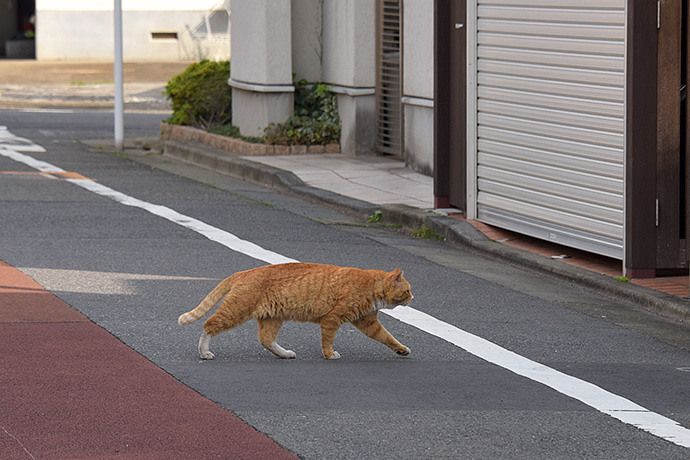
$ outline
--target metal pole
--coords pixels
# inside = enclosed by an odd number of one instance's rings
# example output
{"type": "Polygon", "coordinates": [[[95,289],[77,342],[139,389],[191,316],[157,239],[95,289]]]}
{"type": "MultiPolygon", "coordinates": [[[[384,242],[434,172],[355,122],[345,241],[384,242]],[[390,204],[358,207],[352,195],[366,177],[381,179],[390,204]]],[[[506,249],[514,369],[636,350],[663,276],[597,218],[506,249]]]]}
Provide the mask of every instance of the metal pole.
{"type": "Polygon", "coordinates": [[[123,112],[124,108],[123,83],[123,54],[122,25],[122,0],[114,0],[114,93],[114,132],[115,148],[117,152],[124,152],[124,131],[123,112]]]}

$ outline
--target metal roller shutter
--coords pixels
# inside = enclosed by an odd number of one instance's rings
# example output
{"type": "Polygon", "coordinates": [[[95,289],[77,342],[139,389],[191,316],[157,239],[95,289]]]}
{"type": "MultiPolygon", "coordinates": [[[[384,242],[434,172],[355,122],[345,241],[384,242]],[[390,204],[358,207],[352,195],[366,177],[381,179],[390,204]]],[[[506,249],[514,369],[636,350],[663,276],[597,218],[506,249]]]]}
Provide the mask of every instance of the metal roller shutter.
{"type": "Polygon", "coordinates": [[[625,0],[478,0],[476,7],[476,100],[477,218],[484,222],[562,244],[621,259],[623,255],[624,189],[625,0]]]}

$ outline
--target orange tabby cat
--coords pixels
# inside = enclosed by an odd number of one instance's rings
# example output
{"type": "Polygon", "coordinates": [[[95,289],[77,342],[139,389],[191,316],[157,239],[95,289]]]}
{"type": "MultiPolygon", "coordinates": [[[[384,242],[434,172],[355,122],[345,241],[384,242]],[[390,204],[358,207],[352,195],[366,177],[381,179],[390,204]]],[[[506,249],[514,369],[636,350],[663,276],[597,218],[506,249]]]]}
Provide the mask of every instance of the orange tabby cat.
{"type": "Polygon", "coordinates": [[[222,281],[195,309],[180,316],[178,322],[183,325],[196,321],[208,312],[223,298],[220,308],[206,321],[199,343],[198,349],[202,359],[213,359],[214,355],[209,350],[211,337],[254,318],[257,322],[259,340],[263,346],[277,356],[288,359],[296,356],[293,351],[284,349],[276,343],[276,337],[284,320],[320,323],[323,355],[328,359],[337,359],[341,356],[332,347],[337,330],[344,322],[350,322],[367,336],[384,344],[400,355],[408,355],[410,350],[395,339],[379,322],[377,315],[379,309],[391,309],[399,305],[408,305],[413,298],[409,285],[398,268],[391,272],[305,263],[288,263],[265,266],[237,273],[222,281]]]}

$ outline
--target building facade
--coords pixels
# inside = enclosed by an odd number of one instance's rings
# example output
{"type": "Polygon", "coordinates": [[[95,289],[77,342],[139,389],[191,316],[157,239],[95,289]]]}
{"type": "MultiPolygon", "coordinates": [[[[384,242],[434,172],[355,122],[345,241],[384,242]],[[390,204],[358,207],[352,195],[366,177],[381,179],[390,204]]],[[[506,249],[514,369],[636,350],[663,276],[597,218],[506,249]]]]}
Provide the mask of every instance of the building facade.
{"type": "Polygon", "coordinates": [[[628,277],[648,277],[671,273],[687,273],[688,186],[688,121],[685,92],[688,75],[688,13],[681,0],[646,1],[642,0],[523,0],[519,2],[490,0],[435,0],[436,86],[435,195],[438,206],[453,206],[463,210],[467,217],[550,241],[621,260],[628,277]]]}
{"type": "MultiPolygon", "coordinates": [[[[229,0],[170,0],[163,2],[155,0],[122,0],[123,20],[123,56],[126,61],[195,61],[203,59],[220,60],[229,58],[230,44],[229,0]]],[[[113,57],[113,0],[35,0],[36,22],[36,59],[43,60],[111,61],[113,57]]]]}
{"type": "Polygon", "coordinates": [[[245,134],[260,134],[267,123],[284,121],[292,112],[294,80],[330,82],[336,92],[343,126],[341,148],[346,155],[385,154],[400,157],[408,166],[434,176],[436,207],[456,207],[471,219],[619,260],[629,277],[656,276],[667,273],[688,273],[687,241],[689,190],[687,184],[690,137],[685,92],[688,75],[689,13],[682,0],[380,0],[233,0],[232,74],[229,83],[233,89],[233,118],[245,134]]]}
{"type": "Polygon", "coordinates": [[[294,82],[301,79],[329,83],[336,94],[342,125],[341,150],[347,155],[363,155],[381,153],[397,156],[413,168],[431,175],[433,166],[433,0],[358,1],[354,0],[232,0],[233,39],[232,44],[233,61],[229,83],[233,90],[233,120],[245,135],[259,135],[269,123],[283,121],[292,114],[294,82]]]}

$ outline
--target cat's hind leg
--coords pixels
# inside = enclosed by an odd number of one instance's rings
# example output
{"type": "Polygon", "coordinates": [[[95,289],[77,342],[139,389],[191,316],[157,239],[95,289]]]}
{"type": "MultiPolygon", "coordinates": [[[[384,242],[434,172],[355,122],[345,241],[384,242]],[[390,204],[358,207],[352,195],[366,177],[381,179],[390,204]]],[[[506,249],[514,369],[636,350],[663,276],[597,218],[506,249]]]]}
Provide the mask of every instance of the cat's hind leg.
{"type": "Polygon", "coordinates": [[[209,351],[209,347],[211,339],[211,336],[204,329],[199,340],[198,350],[201,358],[209,360],[214,358],[216,356],[211,352],[209,351]]]}
{"type": "Polygon", "coordinates": [[[236,311],[229,307],[230,304],[227,298],[220,307],[206,322],[199,341],[198,349],[201,359],[213,359],[215,356],[209,349],[210,342],[212,337],[220,333],[233,328],[245,322],[249,319],[248,315],[236,311]]]}
{"type": "Polygon", "coordinates": [[[409,355],[410,349],[398,342],[383,326],[378,319],[377,312],[375,312],[370,314],[352,322],[353,325],[370,338],[382,343],[398,354],[404,356],[409,355]]]}
{"type": "Polygon", "coordinates": [[[291,359],[296,357],[295,351],[290,350],[286,350],[276,343],[276,339],[279,331],[282,325],[282,321],[272,318],[263,318],[261,319],[257,319],[259,340],[264,347],[278,357],[285,359],[291,359]]]}

